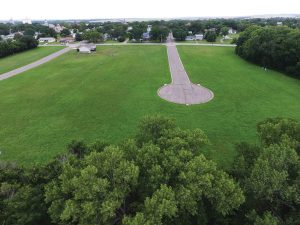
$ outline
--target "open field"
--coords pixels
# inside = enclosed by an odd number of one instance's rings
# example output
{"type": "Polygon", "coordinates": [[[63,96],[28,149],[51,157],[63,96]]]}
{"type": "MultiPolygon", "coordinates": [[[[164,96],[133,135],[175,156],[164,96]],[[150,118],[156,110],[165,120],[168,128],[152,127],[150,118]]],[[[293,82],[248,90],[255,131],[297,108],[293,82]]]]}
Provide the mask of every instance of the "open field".
{"type": "Polygon", "coordinates": [[[138,121],[143,115],[158,113],[175,118],[178,125],[184,128],[200,128],[204,130],[211,140],[211,146],[205,149],[205,154],[225,166],[230,165],[235,152],[233,146],[235,142],[246,140],[252,142],[257,141],[255,130],[256,123],[266,118],[279,116],[300,119],[300,106],[298,98],[300,94],[300,81],[272,71],[265,71],[258,67],[244,61],[234,54],[234,48],[222,47],[187,46],[177,46],[186,69],[193,83],[200,83],[214,92],[215,96],[211,102],[201,105],[188,106],[173,104],[160,99],[157,95],[157,90],[165,83],[170,83],[170,76],[165,46],[97,46],[97,53],[89,55],[79,55],[74,50],[42,66],[7,80],[0,82],[0,149],[2,153],[0,157],[5,160],[14,160],[24,164],[45,162],[57,154],[65,151],[65,146],[73,139],[82,139],[89,142],[99,139],[117,142],[127,137],[134,135],[138,121]]]}
{"type": "Polygon", "coordinates": [[[52,46],[54,47],[40,47],[30,50],[24,52],[18,53],[14,55],[3,58],[0,59],[0,74],[1,74],[23,66],[42,58],[63,48],[64,48],[64,46],[60,47],[52,46]]]}

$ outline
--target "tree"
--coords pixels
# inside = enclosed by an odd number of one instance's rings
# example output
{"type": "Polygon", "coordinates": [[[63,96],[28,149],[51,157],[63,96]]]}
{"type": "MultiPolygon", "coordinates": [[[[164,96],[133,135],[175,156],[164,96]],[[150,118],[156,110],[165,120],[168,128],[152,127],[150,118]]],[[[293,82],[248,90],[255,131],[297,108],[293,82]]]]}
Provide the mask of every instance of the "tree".
{"type": "Polygon", "coordinates": [[[33,36],[34,36],[35,32],[35,30],[31,28],[29,28],[24,31],[24,35],[33,36]]]}
{"type": "Polygon", "coordinates": [[[157,115],[144,118],[141,122],[136,140],[128,140],[117,146],[102,147],[96,151],[92,148],[78,143],[72,144],[72,149],[79,145],[81,149],[90,149],[90,151],[84,150],[76,151],[72,150],[67,160],[63,165],[61,174],[49,182],[45,190],[46,201],[49,206],[49,212],[53,222],[60,224],[150,224],[154,225],[165,224],[192,224],[196,215],[211,220],[211,214],[223,217],[230,213],[244,201],[243,193],[237,184],[224,172],[217,168],[216,164],[204,157],[201,153],[201,149],[208,141],[206,135],[200,130],[189,131],[177,128],[172,120],[157,115]],[[78,152],[83,153],[80,158],[78,152]]]}
{"type": "MultiPolygon", "coordinates": [[[[232,174],[238,181],[241,185],[245,193],[247,200],[239,214],[252,214],[252,219],[257,224],[296,224],[300,219],[298,215],[300,208],[300,203],[299,198],[300,194],[299,189],[300,185],[299,181],[300,177],[300,163],[299,152],[297,153],[299,146],[300,135],[299,122],[290,119],[272,118],[264,121],[258,124],[258,133],[261,140],[261,146],[254,146],[244,143],[237,146],[238,154],[235,159],[232,174]],[[252,211],[255,210],[255,215],[253,218],[252,211]]],[[[244,223],[248,220],[246,218],[245,221],[240,221],[236,224],[244,223]]]]}
{"type": "Polygon", "coordinates": [[[173,34],[174,38],[178,41],[185,41],[187,34],[187,32],[185,30],[181,29],[175,29],[173,32],[173,34]]]}
{"type": "Polygon", "coordinates": [[[31,36],[25,35],[15,35],[14,40],[2,41],[0,43],[0,58],[3,57],[19,52],[21,52],[29,49],[36,48],[38,45],[38,41],[31,36]]]}
{"type": "Polygon", "coordinates": [[[161,42],[165,41],[169,33],[169,32],[168,28],[161,26],[153,26],[150,33],[150,39],[155,41],[159,41],[161,42]]]}
{"type": "Polygon", "coordinates": [[[60,32],[60,35],[63,37],[69,36],[71,34],[69,29],[65,28],[60,32]]]}
{"type": "Polygon", "coordinates": [[[236,53],[243,58],[264,67],[272,68],[299,77],[300,73],[298,69],[300,65],[300,45],[298,44],[300,40],[300,31],[297,29],[293,29],[286,27],[268,27],[250,26],[241,34],[237,41],[236,53]]]}
{"type": "Polygon", "coordinates": [[[76,33],[75,38],[76,41],[82,41],[83,39],[82,35],[80,33],[76,33]]]}
{"type": "Polygon", "coordinates": [[[217,36],[216,32],[212,31],[207,31],[204,38],[209,42],[215,42],[217,37],[217,36]]]}
{"type": "Polygon", "coordinates": [[[91,31],[89,31],[85,32],[83,36],[85,40],[87,40],[89,42],[97,43],[103,41],[103,37],[102,34],[97,31],[93,30],[91,31]]]}
{"type": "Polygon", "coordinates": [[[220,31],[221,35],[225,36],[228,35],[229,29],[228,27],[222,27],[220,31]]]}
{"type": "Polygon", "coordinates": [[[119,42],[124,42],[125,41],[125,37],[123,36],[119,36],[118,39],[119,42]]]}
{"type": "Polygon", "coordinates": [[[140,40],[142,38],[142,34],[146,31],[146,25],[142,24],[137,24],[139,25],[134,25],[130,31],[129,32],[129,38],[131,39],[140,40]]]}

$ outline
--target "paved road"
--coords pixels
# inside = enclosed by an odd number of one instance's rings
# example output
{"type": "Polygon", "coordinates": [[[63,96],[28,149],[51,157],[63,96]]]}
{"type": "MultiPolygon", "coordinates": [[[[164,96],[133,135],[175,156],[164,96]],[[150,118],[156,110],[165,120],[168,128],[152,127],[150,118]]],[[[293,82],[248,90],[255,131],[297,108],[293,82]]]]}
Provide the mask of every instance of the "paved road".
{"type": "Polygon", "coordinates": [[[61,50],[45,57],[41,59],[27,65],[16,69],[0,75],[0,81],[3,80],[7,79],[11,77],[19,74],[26,71],[36,67],[50,61],[59,56],[71,50],[71,48],[65,48],[61,50]]]}
{"type": "Polygon", "coordinates": [[[170,34],[167,41],[167,49],[169,65],[172,79],[172,83],[161,87],[158,91],[158,95],[162,98],[166,100],[174,103],[190,105],[193,104],[197,104],[204,103],[210,101],[214,97],[213,92],[206,88],[198,84],[193,84],[190,80],[185,70],[176,47],[176,44],[174,43],[172,35],[170,34]]]}
{"type": "MultiPolygon", "coordinates": [[[[118,45],[128,46],[139,45],[137,46],[148,45],[166,45],[169,43],[137,43],[123,42],[121,43],[99,43],[95,45],[100,46],[120,46],[118,45]]],[[[232,44],[222,44],[210,43],[212,44],[206,43],[208,44],[202,43],[190,43],[179,42],[173,44],[179,45],[196,46],[205,46],[222,47],[236,47],[236,45],[232,44]]],[[[61,46],[63,45],[56,44],[54,45],[39,45],[42,47],[50,47],[61,46]]],[[[71,44],[70,45],[71,47],[71,44]]]]}

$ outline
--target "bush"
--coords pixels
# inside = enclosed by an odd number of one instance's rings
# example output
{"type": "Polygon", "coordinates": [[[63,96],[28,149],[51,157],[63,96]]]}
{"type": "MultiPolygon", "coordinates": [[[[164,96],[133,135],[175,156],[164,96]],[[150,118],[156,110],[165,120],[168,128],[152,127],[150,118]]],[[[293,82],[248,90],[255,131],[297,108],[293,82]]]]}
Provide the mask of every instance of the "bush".
{"type": "Polygon", "coordinates": [[[124,42],[125,41],[125,37],[124,36],[120,36],[119,38],[118,36],[118,41],[120,42],[124,42]]]}

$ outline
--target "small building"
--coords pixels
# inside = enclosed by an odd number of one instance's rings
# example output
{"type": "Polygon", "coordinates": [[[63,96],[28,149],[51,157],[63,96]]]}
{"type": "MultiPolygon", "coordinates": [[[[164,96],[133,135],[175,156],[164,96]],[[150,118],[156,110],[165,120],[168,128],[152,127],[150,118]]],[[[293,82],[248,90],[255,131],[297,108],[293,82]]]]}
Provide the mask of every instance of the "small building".
{"type": "Polygon", "coordinates": [[[81,53],[91,53],[91,51],[88,47],[84,46],[82,46],[78,48],[78,52],[81,53]]]}
{"type": "Polygon", "coordinates": [[[79,53],[92,53],[90,52],[96,51],[96,45],[92,43],[88,44],[83,44],[78,47],[77,50],[79,53]]]}
{"type": "Polygon", "coordinates": [[[60,43],[62,44],[66,44],[75,42],[75,38],[73,37],[62,37],[64,38],[60,38],[60,43]]]}
{"type": "Polygon", "coordinates": [[[51,43],[56,41],[56,39],[52,37],[41,37],[40,39],[39,37],[39,42],[42,43],[51,43]]]}
{"type": "Polygon", "coordinates": [[[283,22],[277,22],[277,26],[282,26],[283,24],[283,22]]]}
{"type": "Polygon", "coordinates": [[[203,40],[204,39],[204,35],[202,34],[195,34],[195,40],[203,40]]]}

